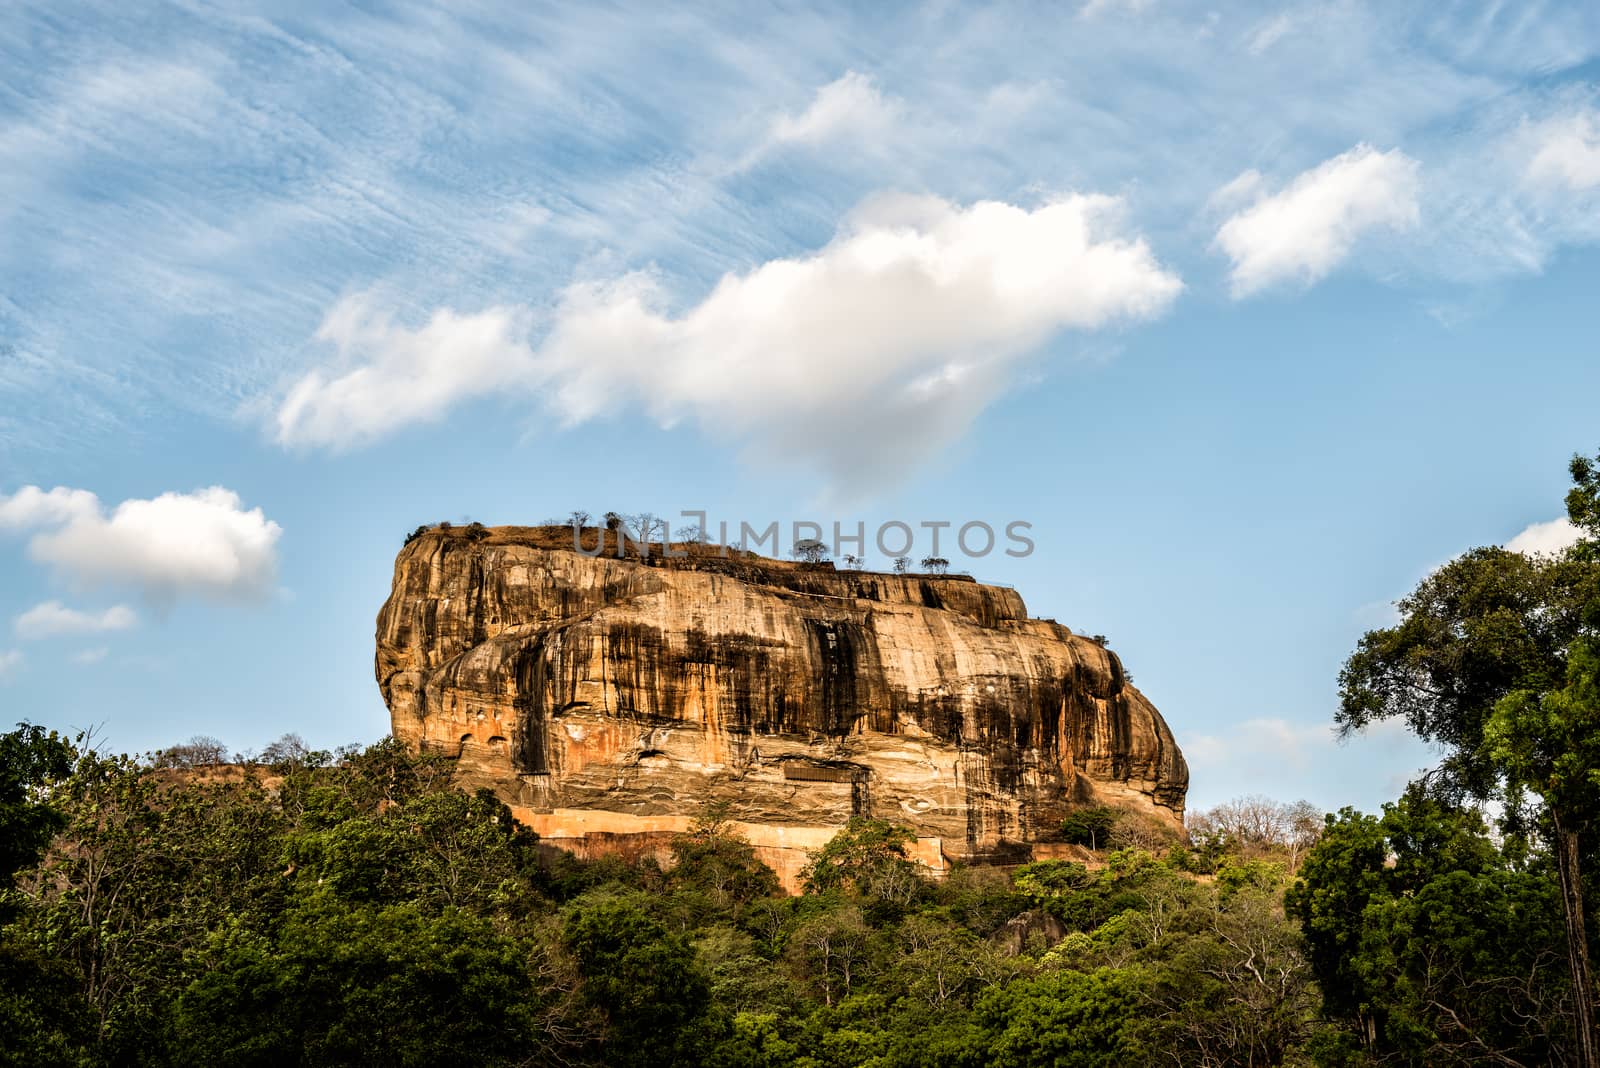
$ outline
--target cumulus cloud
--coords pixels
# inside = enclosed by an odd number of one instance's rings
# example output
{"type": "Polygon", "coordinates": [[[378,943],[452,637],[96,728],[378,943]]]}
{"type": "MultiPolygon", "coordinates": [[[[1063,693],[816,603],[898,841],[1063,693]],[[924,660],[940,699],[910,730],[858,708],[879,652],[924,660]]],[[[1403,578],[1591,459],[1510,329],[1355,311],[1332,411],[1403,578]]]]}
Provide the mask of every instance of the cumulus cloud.
{"type": "Polygon", "coordinates": [[[529,325],[526,311],[498,307],[468,316],[441,309],[419,330],[402,329],[365,294],[340,300],[319,328],[315,339],[333,345],[345,370],[311,371],[292,386],[276,413],[276,437],[280,444],[342,447],[371,441],[397,426],[435,421],[460,400],[524,383],[537,376],[533,354],[522,339],[529,325]]]}
{"type": "Polygon", "coordinates": [[[73,609],[53,600],[40,604],[18,616],[14,622],[14,630],[20,638],[32,640],[67,635],[78,635],[130,629],[137,624],[137,615],[130,607],[118,604],[98,613],[73,609]]]}
{"type": "Polygon", "coordinates": [[[1031,209],[995,201],[960,206],[932,197],[888,196],[865,203],[827,246],[807,256],[771,260],[743,274],[729,273],[696,305],[674,315],[659,277],[646,271],[566,289],[537,349],[519,337],[516,313],[498,309],[478,316],[441,312],[419,330],[406,329],[364,304],[342,304],[323,328],[323,337],[360,339],[339,351],[359,364],[337,375],[315,370],[292,387],[276,414],[277,437],[281,443],[338,446],[356,443],[438,415],[463,400],[510,389],[538,395],[569,425],[632,406],[666,425],[692,419],[711,435],[749,445],[759,453],[816,462],[844,484],[900,472],[955,437],[1006,383],[1014,363],[1064,329],[1088,330],[1162,314],[1183,287],[1179,278],[1161,265],[1143,240],[1120,233],[1118,200],[1104,196],[1070,194],[1031,209]]]}
{"type": "MultiPolygon", "coordinates": [[[[1307,284],[1320,280],[1349,255],[1358,238],[1374,229],[1406,230],[1418,224],[1418,163],[1397,149],[1383,152],[1362,144],[1299,175],[1278,194],[1258,193],[1254,203],[1228,218],[1219,229],[1215,243],[1232,259],[1232,294],[1239,299],[1276,283],[1297,279],[1307,284]]],[[[1246,172],[1218,193],[1260,190],[1259,177],[1246,172]]]]}
{"type": "Polygon", "coordinates": [[[1561,553],[1582,538],[1582,533],[1566,516],[1551,521],[1531,524],[1504,544],[1506,549],[1530,555],[1553,555],[1561,553]]]}
{"type": "Polygon", "coordinates": [[[35,530],[29,544],[30,556],[80,585],[124,584],[138,587],[154,600],[168,601],[187,592],[213,596],[256,596],[271,588],[276,568],[276,545],[282,531],[278,524],[267,519],[260,508],[245,510],[237,493],[215,486],[188,494],[166,493],[155,498],[125,500],[108,513],[93,493],[59,487],[47,492],[30,485],[9,496],[0,496],[0,529],[35,530]]]}
{"type": "Polygon", "coordinates": [[[73,663],[86,666],[95,664],[104,660],[110,651],[105,647],[96,647],[80,651],[72,656],[73,663]]]}
{"type": "Polygon", "coordinates": [[[797,115],[782,115],[772,124],[768,136],[768,146],[796,144],[814,146],[846,138],[863,139],[882,134],[890,128],[904,110],[900,101],[884,95],[869,76],[850,70],[837,80],[820,88],[807,108],[797,115]]]}
{"type": "Polygon", "coordinates": [[[22,652],[18,650],[11,650],[0,653],[0,682],[8,680],[22,665],[24,658],[22,652]]]}
{"type": "Polygon", "coordinates": [[[1548,119],[1535,125],[1527,131],[1532,141],[1532,151],[1523,176],[1532,185],[1576,191],[1588,190],[1600,185],[1600,113],[1592,109],[1583,109],[1572,114],[1548,119]]]}
{"type": "Polygon", "coordinates": [[[47,492],[30,484],[7,498],[0,495],[0,530],[16,530],[61,524],[98,513],[99,507],[98,497],[88,491],[58,487],[47,492]]]}

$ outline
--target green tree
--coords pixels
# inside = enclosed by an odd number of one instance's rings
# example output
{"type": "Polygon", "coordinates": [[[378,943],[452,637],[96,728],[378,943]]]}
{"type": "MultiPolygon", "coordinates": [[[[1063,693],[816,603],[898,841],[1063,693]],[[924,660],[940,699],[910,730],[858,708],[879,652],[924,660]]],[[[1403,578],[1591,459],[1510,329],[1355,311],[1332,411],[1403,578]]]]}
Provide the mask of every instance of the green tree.
{"type": "Polygon", "coordinates": [[[1409,1064],[1480,1063],[1563,1063],[1571,1046],[1562,1009],[1571,990],[1560,968],[1551,966],[1563,957],[1555,882],[1547,869],[1524,869],[1492,840],[1481,817],[1413,789],[1375,818],[1346,809],[1330,819],[1322,840],[1310,851],[1286,897],[1287,910],[1300,922],[1310,966],[1322,988],[1324,1014],[1346,1026],[1373,1057],[1409,1064]]]}
{"type": "Polygon", "coordinates": [[[1349,733],[1381,719],[1402,718],[1420,737],[1443,746],[1447,753],[1430,780],[1444,795],[1459,798],[1508,798],[1511,830],[1518,831],[1519,790],[1532,789],[1545,803],[1562,886],[1579,1063],[1584,1068],[1600,1068],[1600,1037],[1597,1033],[1584,913],[1579,838],[1594,825],[1596,783],[1556,761],[1546,731],[1583,744],[1571,760],[1592,760],[1593,710],[1585,691],[1586,644],[1600,624],[1600,462],[1574,456],[1570,469],[1575,484],[1567,499],[1569,515],[1587,537],[1560,557],[1532,557],[1498,548],[1476,548],[1436,570],[1399,604],[1402,620],[1395,626],[1367,632],[1341,672],[1340,730],[1349,733]]]}
{"type": "Polygon", "coordinates": [[[1106,806],[1093,806],[1074,810],[1065,817],[1062,824],[1062,830],[1065,840],[1070,843],[1085,845],[1097,851],[1106,840],[1118,821],[1118,812],[1106,806]]]}
{"type": "MultiPolygon", "coordinates": [[[[1561,887],[1569,967],[1577,993],[1580,1031],[1592,1031],[1592,1008],[1585,1005],[1591,984],[1580,856],[1580,834],[1595,826],[1600,807],[1600,642],[1585,635],[1570,646],[1565,686],[1543,692],[1529,689],[1515,691],[1499,701],[1485,730],[1485,740],[1498,766],[1503,768],[1513,791],[1527,789],[1542,798],[1549,815],[1561,887]]],[[[1591,1034],[1584,1054],[1592,1060],[1598,1056],[1591,1034]]]]}
{"type": "Polygon", "coordinates": [[[854,904],[839,904],[837,898],[822,902],[826,907],[799,923],[788,937],[788,956],[792,966],[822,996],[824,1004],[831,1007],[851,995],[869,964],[873,931],[861,909],[854,904]]]}
{"type": "Polygon", "coordinates": [[[563,940],[582,973],[584,999],[602,1014],[609,1025],[605,1059],[611,1064],[649,1066],[694,1061],[695,1030],[710,1005],[706,977],[698,970],[693,949],[682,935],[671,931],[652,914],[649,899],[639,895],[593,897],[570,906],[564,922],[563,940]]]}
{"type": "Polygon", "coordinates": [[[673,886],[693,889],[707,895],[720,911],[739,909],[755,900],[775,894],[780,889],[776,873],[756,856],[754,848],[734,831],[728,818],[727,802],[712,802],[696,817],[687,833],[675,837],[670,846],[675,861],[670,875],[673,886]]]}
{"type": "Polygon", "coordinates": [[[0,878],[8,889],[17,870],[36,863],[51,839],[66,823],[66,816],[58,807],[49,803],[50,791],[70,774],[76,754],[72,746],[53,731],[23,722],[15,729],[0,736],[0,878]]]}
{"type": "Polygon", "coordinates": [[[176,1048],[199,1063],[222,1066],[491,1065],[521,1063],[535,1040],[525,947],[495,932],[489,923],[451,908],[433,916],[410,904],[377,907],[347,903],[328,892],[317,892],[293,907],[276,939],[228,931],[214,966],[195,979],[179,998],[175,1016],[176,1048]]]}
{"type": "Polygon", "coordinates": [[[14,889],[17,873],[37,863],[54,836],[67,825],[68,817],[53,800],[53,792],[70,773],[77,753],[72,745],[54,732],[24,722],[0,737],[0,1065],[76,1064],[84,1057],[91,1034],[87,1006],[78,994],[71,969],[45,951],[17,923],[27,900],[14,889]]]}
{"type": "Polygon", "coordinates": [[[779,1068],[796,1063],[800,1055],[800,1045],[785,1035],[781,1017],[776,1013],[740,1012],[732,1020],[729,1035],[708,1054],[703,1063],[709,1068],[779,1068]]]}
{"type": "Polygon", "coordinates": [[[989,1063],[997,1068],[1030,1068],[1037,1065],[1052,1065],[1058,1068],[1117,1068],[1136,1061],[1138,1047],[1135,1033],[1139,1004],[1134,976],[1126,970],[1103,968],[1088,972],[1059,972],[998,987],[980,999],[976,1012],[979,1023],[988,1033],[989,1063]]]}
{"type": "Polygon", "coordinates": [[[844,828],[816,853],[802,874],[805,892],[815,894],[841,890],[897,904],[907,904],[925,888],[916,863],[907,857],[905,847],[915,840],[915,833],[909,828],[874,818],[853,816],[844,828]]]}
{"type": "Polygon", "coordinates": [[[434,907],[472,908],[486,915],[526,909],[532,890],[525,873],[534,863],[535,836],[515,822],[508,808],[486,789],[471,795],[450,788],[421,793],[362,812],[358,811],[324,829],[311,829],[290,838],[287,858],[303,879],[315,878],[349,899],[396,903],[410,901],[434,907]]]}

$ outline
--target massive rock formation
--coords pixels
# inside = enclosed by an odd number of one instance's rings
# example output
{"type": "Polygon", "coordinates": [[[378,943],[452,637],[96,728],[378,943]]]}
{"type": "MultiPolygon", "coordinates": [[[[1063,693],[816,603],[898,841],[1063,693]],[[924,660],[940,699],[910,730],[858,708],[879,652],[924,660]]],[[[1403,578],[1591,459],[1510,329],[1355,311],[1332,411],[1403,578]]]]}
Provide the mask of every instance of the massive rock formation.
{"type": "MultiPolygon", "coordinates": [[[[378,616],[376,672],[397,738],[458,756],[464,781],[493,788],[544,837],[583,851],[657,848],[712,798],[729,802],[732,818],[790,886],[805,858],[855,812],[891,819],[918,831],[917,856],[937,870],[952,860],[1021,860],[1057,838],[1060,819],[1074,806],[1107,802],[1177,830],[1188,779],[1185,762],[1160,714],[1126,679],[1116,654],[1052,621],[1029,619],[1019,594],[959,576],[894,575],[794,564],[700,546],[680,546],[683,558],[641,557],[637,545],[593,557],[574,551],[570,528],[457,528],[422,532],[400,551],[390,597],[378,616]]],[[[590,529],[582,544],[593,549],[601,532],[590,529]]]]}

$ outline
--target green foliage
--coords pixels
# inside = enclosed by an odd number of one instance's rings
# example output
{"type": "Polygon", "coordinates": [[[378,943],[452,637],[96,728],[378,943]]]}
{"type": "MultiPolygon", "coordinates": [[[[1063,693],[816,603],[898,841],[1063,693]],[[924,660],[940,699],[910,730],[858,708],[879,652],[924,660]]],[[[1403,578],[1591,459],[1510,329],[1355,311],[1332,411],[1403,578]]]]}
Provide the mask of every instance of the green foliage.
{"type": "Polygon", "coordinates": [[[1085,865],[1075,862],[1051,861],[1040,861],[1023,865],[1017,869],[1014,875],[1014,884],[1019,892],[1026,895],[1036,903],[1042,904],[1068,897],[1092,884],[1094,880],[1085,865]]]}
{"type": "Polygon", "coordinates": [[[779,883],[776,874],[756,857],[753,847],[730,830],[725,803],[709,805],[686,834],[677,836],[670,845],[674,860],[670,881],[675,888],[703,894],[714,909],[727,913],[738,912],[752,902],[778,893],[779,883]]]}
{"type": "Polygon", "coordinates": [[[706,1068],[774,1068],[797,1064],[801,1046],[785,1035],[781,1017],[775,1013],[740,1012],[733,1018],[729,1033],[704,1060],[706,1068]]]}
{"type": "Polygon", "coordinates": [[[916,839],[910,828],[867,817],[852,817],[844,828],[818,852],[803,874],[805,890],[809,895],[841,891],[903,905],[916,897],[923,888],[916,866],[906,855],[905,847],[916,839]]]}
{"type": "Polygon", "coordinates": [[[0,735],[0,880],[7,886],[18,869],[35,863],[53,836],[65,822],[61,812],[47,803],[50,789],[70,774],[75,754],[72,746],[54,732],[32,724],[20,723],[15,730],[0,735]]]}
{"type": "MultiPolygon", "coordinates": [[[[1420,736],[1441,746],[1446,755],[1427,783],[1438,796],[1451,800],[1495,798],[1504,802],[1503,827],[1514,859],[1526,857],[1530,830],[1537,828],[1548,843],[1558,876],[1577,1062],[1600,1065],[1600,1040],[1589,961],[1592,951],[1584,907],[1585,845],[1600,828],[1600,681],[1594,634],[1600,622],[1600,511],[1600,467],[1579,455],[1569,467],[1575,485],[1567,497],[1569,517],[1588,536],[1563,554],[1530,556],[1497,548],[1474,549],[1434,572],[1400,603],[1400,624],[1365,634],[1342,674],[1341,726],[1348,731],[1383,718],[1400,717],[1420,736]],[[1530,792],[1542,802],[1542,809],[1525,804],[1530,792]]],[[[1465,1027],[1486,1056],[1503,1055],[1473,1025],[1465,1027]]],[[[1368,1044],[1392,1038],[1368,1026],[1368,1044]]],[[[1424,1037],[1442,1034],[1426,1022],[1415,1028],[1424,1037]]],[[[1525,1041],[1526,1026],[1503,1042],[1525,1041]]]]}
{"type": "Polygon", "coordinates": [[[1575,454],[1568,465],[1573,484],[1565,499],[1569,519],[1585,533],[1590,542],[1600,541],[1600,453],[1592,459],[1575,454]]]}
{"type": "Polygon", "coordinates": [[[307,895],[290,909],[272,938],[242,931],[226,931],[219,937],[212,967],[192,981],[178,999],[174,1016],[175,1046],[204,1064],[223,1066],[330,1065],[486,1065],[519,1063],[535,1036],[535,1017],[528,997],[527,950],[514,939],[498,934],[490,923],[450,907],[436,914],[418,904],[355,905],[324,889],[307,895]]]}
{"type": "Polygon", "coordinates": [[[1400,718],[1419,736],[1448,750],[1438,780],[1461,795],[1486,798],[1495,792],[1497,769],[1483,731],[1498,701],[1516,691],[1541,693],[1560,685],[1565,676],[1566,649],[1580,626],[1588,568],[1565,561],[1549,561],[1498,548],[1471,550],[1435,571],[1398,604],[1403,618],[1398,626],[1367,632],[1341,673],[1342,702],[1338,720],[1344,730],[1357,730],[1379,719],[1400,718]]]}
{"type": "Polygon", "coordinates": [[[34,944],[9,930],[0,932],[0,1065],[26,1067],[45,1065],[92,1064],[89,1052],[93,1042],[92,1020],[89,1007],[78,992],[74,970],[64,962],[53,959],[34,944]]]}
{"type": "Polygon", "coordinates": [[[1543,799],[1548,806],[1584,823],[1592,822],[1600,811],[1600,641],[1585,636],[1572,643],[1566,667],[1565,685],[1541,693],[1525,689],[1512,692],[1498,702],[1485,728],[1485,743],[1497,765],[1503,768],[1513,786],[1528,789],[1543,799]]]}
{"type": "Polygon", "coordinates": [[[1456,1063],[1504,1057],[1520,1063],[1557,1063],[1570,1052],[1561,1007],[1566,996],[1559,897],[1549,870],[1524,870],[1496,846],[1477,812],[1454,809],[1415,790],[1374,817],[1343,809],[1308,857],[1286,899],[1289,912],[1301,924],[1312,969],[1322,987],[1325,1013],[1343,1024],[1368,1054],[1416,1063],[1456,1063]]]}
{"type": "Polygon", "coordinates": [[[19,827],[36,827],[15,876],[15,917],[0,933],[0,1063],[110,1065],[356,1065],[457,1064],[909,1066],[1212,1064],[1350,1063],[1373,1054],[1407,1064],[1473,1060],[1475,1037],[1527,1064],[1568,1051],[1555,882],[1542,855],[1501,851],[1477,817],[1415,794],[1375,818],[1343,812],[1307,858],[1284,909],[1287,857],[1227,850],[1198,878],[1192,850],[1115,849],[1097,864],[1042,860],[1013,870],[958,867],[941,883],[926,878],[908,856],[912,833],[885,821],[855,819],[813,857],[806,894],[790,898],[716,805],[672,841],[670,862],[585,861],[540,845],[493,795],[458,791],[450,763],[391,742],[325,755],[286,741],[273,765],[168,767],[90,752],[30,763],[27,754],[54,753],[48,736],[29,731],[8,770],[19,827]]]}
{"type": "Polygon", "coordinates": [[[569,907],[563,925],[563,942],[581,970],[585,1000],[603,1015],[609,1026],[608,1061],[615,1064],[648,1065],[683,1063],[698,1036],[693,1028],[709,1007],[709,983],[696,967],[694,951],[682,935],[671,931],[652,914],[650,899],[637,895],[584,899],[569,907]]]}
{"type": "Polygon", "coordinates": [[[1075,1068],[1118,1068],[1134,1061],[1138,1049],[1134,1026],[1139,1009],[1135,973],[1102,967],[1090,972],[1056,972],[994,990],[981,1000],[974,1015],[992,1039],[989,1062],[997,1068],[1024,1068],[1044,1064],[1075,1068]]]}
{"type": "Polygon", "coordinates": [[[1069,843],[1084,845],[1092,849],[1099,849],[1106,843],[1111,832],[1118,822],[1118,813],[1113,809],[1103,806],[1094,806],[1074,810],[1062,822],[1063,839],[1069,843]]]}

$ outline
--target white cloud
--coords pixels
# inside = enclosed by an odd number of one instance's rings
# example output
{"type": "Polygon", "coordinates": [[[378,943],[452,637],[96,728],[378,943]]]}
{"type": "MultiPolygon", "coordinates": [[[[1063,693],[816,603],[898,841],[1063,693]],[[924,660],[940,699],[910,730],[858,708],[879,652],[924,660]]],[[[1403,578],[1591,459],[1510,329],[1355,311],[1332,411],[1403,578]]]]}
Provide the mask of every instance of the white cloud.
{"type": "Polygon", "coordinates": [[[1015,200],[1030,182],[1131,191],[1152,241],[1170,257],[1193,253],[1193,206],[1245,166],[1362,141],[1403,146],[1426,165],[1428,229],[1380,265],[1421,278],[1491,277],[1538,267],[1538,255],[1597,236],[1581,210],[1524,220],[1495,194],[1518,185],[1529,154],[1484,173],[1492,140],[1552,103],[1594,105],[1582,64],[1596,52],[1589,4],[1442,12],[1421,31],[1401,5],[1290,5],[1301,24],[1252,61],[1244,43],[1278,13],[1255,5],[1152,5],[1133,17],[1125,0],[1095,4],[1088,20],[1082,0],[1007,19],[986,8],[934,3],[887,21],[869,4],[821,18],[805,6],[696,8],[642,28],[601,5],[581,12],[522,5],[488,21],[346,11],[318,22],[315,48],[274,21],[190,6],[191,32],[175,43],[156,29],[86,15],[68,52],[39,56],[18,33],[0,40],[20,91],[0,128],[0,214],[12,207],[1,262],[13,296],[0,327],[12,350],[0,356],[1,469],[27,470],[30,459],[67,447],[135,441],[160,410],[216,418],[305,370],[302,345],[337,293],[379,285],[425,309],[513,306],[593,271],[598,258],[700,283],[794,251],[875,187],[1015,200]],[[889,135],[784,152],[782,165],[747,174],[734,165],[785,113],[797,128],[821,85],[850,70],[877,73],[879,95],[904,108],[889,135]],[[996,85],[1045,86],[1017,112],[989,105],[996,85]],[[64,177],[87,168],[142,195],[112,198],[64,177]],[[273,57],[271,63],[232,63],[241,50],[273,57]]]}
{"type": "Polygon", "coordinates": [[[96,664],[104,660],[110,651],[105,647],[96,647],[77,652],[72,657],[73,662],[85,666],[96,664]]]}
{"type": "Polygon", "coordinates": [[[1533,185],[1579,191],[1600,186],[1600,113],[1592,109],[1583,109],[1572,114],[1548,119],[1531,127],[1527,132],[1532,138],[1532,153],[1524,174],[1525,180],[1533,185]]]}
{"type": "Polygon", "coordinates": [[[1243,172],[1215,191],[1208,200],[1208,208],[1219,211],[1230,211],[1244,204],[1258,199],[1265,180],[1260,172],[1252,168],[1243,172]]]}
{"type": "Polygon", "coordinates": [[[406,330],[364,305],[342,304],[321,331],[324,337],[361,339],[340,352],[364,361],[336,378],[315,371],[294,386],[277,412],[278,439],[285,444],[346,445],[437,416],[456,402],[510,388],[540,394],[567,424],[636,406],[666,426],[690,418],[712,435],[750,445],[759,453],[816,462],[845,484],[903,471],[957,435],[1009,380],[1008,367],[1064,329],[1088,330],[1163,313],[1183,287],[1178,277],[1161,266],[1143,240],[1118,233],[1119,201],[1105,196],[1069,195],[1031,209],[990,201],[963,207],[933,197],[887,196],[863,204],[831,243],[811,255],[769,261],[743,274],[726,274],[700,303],[675,316],[655,275],[638,271],[606,282],[577,284],[565,291],[548,334],[535,351],[516,335],[516,314],[500,310],[469,317],[442,311],[420,330],[406,330]]]}
{"type": "Polygon", "coordinates": [[[23,664],[24,656],[20,650],[11,650],[0,653],[0,681],[5,681],[23,664]]]}
{"type": "Polygon", "coordinates": [[[1079,15],[1084,18],[1092,18],[1111,12],[1120,10],[1138,14],[1151,6],[1153,0],[1087,0],[1080,9],[1079,15]]]}
{"type": "Polygon", "coordinates": [[[1559,554],[1582,538],[1582,533],[1566,516],[1551,521],[1531,524],[1504,544],[1506,549],[1530,555],[1550,555],[1559,554]]]}
{"type": "Polygon", "coordinates": [[[782,115],[772,124],[768,136],[768,145],[798,144],[813,146],[848,138],[862,140],[880,136],[888,130],[902,113],[904,107],[898,100],[884,96],[869,76],[850,70],[837,80],[820,88],[805,111],[797,115],[782,115]]]}
{"type": "Polygon", "coordinates": [[[94,494],[59,487],[46,493],[31,485],[10,496],[0,496],[0,516],[11,530],[37,529],[29,544],[30,555],[81,585],[126,584],[137,586],[153,599],[165,601],[186,593],[220,596],[259,595],[271,587],[276,568],[276,544],[282,532],[278,524],[266,519],[260,508],[244,510],[238,494],[218,486],[188,494],[166,493],[152,499],[126,499],[107,514],[94,494]]]}
{"type": "Polygon", "coordinates": [[[19,637],[30,640],[66,635],[77,635],[129,629],[137,624],[137,614],[127,605],[115,605],[99,613],[87,612],[70,608],[57,601],[52,600],[40,604],[18,616],[14,622],[14,630],[19,637]]]}
{"type": "Polygon", "coordinates": [[[292,386],[276,412],[276,438],[280,444],[342,447],[371,441],[400,426],[435,421],[460,400],[516,386],[537,378],[535,361],[524,340],[530,317],[521,309],[495,308],[466,316],[447,309],[438,312],[418,331],[400,328],[364,294],[341,300],[325,319],[315,337],[336,347],[341,363],[356,365],[345,371],[311,371],[292,386]]]}
{"type": "Polygon", "coordinates": [[[98,497],[88,491],[57,487],[47,492],[30,485],[7,497],[0,497],[0,530],[16,530],[55,525],[97,514],[99,507],[98,497]]]}
{"type": "Polygon", "coordinates": [[[1297,21],[1295,16],[1287,12],[1282,12],[1261,24],[1249,34],[1246,46],[1251,55],[1260,55],[1293,30],[1297,21]]]}
{"type": "MultiPolygon", "coordinates": [[[[1357,239],[1367,231],[1380,228],[1406,230],[1418,224],[1418,163],[1397,149],[1382,153],[1364,143],[1299,175],[1280,193],[1259,196],[1255,203],[1223,222],[1215,241],[1233,261],[1232,292],[1237,299],[1276,283],[1296,278],[1308,284],[1321,279],[1349,255],[1357,239]]],[[[1239,186],[1248,173],[1223,188],[1239,186]]]]}

